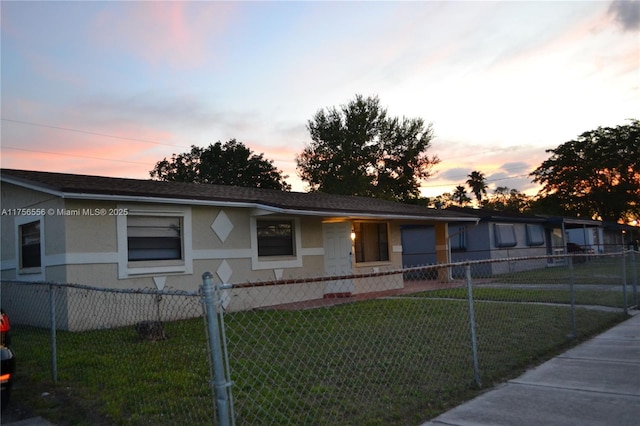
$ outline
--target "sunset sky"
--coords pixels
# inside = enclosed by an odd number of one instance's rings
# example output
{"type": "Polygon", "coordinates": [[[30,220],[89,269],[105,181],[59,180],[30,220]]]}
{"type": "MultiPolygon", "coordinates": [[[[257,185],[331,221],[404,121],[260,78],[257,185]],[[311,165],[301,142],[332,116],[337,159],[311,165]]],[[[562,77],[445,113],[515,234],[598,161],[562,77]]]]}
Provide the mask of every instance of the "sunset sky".
{"type": "Polygon", "coordinates": [[[319,109],[345,104],[357,94],[378,96],[391,116],[420,117],[433,124],[435,135],[429,153],[443,160],[434,169],[435,175],[423,184],[423,195],[432,196],[453,191],[474,169],[485,173],[491,190],[500,185],[535,194],[528,174],[550,156],[546,151],[600,126],[617,126],[640,116],[640,3],[615,1],[553,2],[239,2],[193,1],[189,2],[95,1],[69,2],[1,2],[1,141],[0,162],[2,167],[146,179],[157,161],[188,149],[234,138],[271,160],[286,174],[295,191],[307,189],[295,170],[295,158],[310,141],[306,124],[319,109]]]}

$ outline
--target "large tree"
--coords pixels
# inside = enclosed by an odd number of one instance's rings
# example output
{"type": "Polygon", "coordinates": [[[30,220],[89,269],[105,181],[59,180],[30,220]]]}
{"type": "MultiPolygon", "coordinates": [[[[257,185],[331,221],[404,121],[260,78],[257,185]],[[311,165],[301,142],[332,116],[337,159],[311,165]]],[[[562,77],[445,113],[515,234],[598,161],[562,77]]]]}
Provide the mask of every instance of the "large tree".
{"type": "Polygon", "coordinates": [[[480,205],[482,204],[482,199],[483,195],[487,195],[487,190],[488,186],[486,183],[486,177],[482,172],[478,171],[472,171],[468,176],[469,178],[466,182],[471,191],[475,196],[477,200],[480,205]]]}
{"type": "Polygon", "coordinates": [[[158,162],[150,172],[150,176],[157,180],[204,183],[273,189],[289,191],[292,187],[284,180],[288,177],[275,167],[272,160],[265,159],[263,154],[257,155],[242,143],[232,139],[224,144],[218,142],[205,148],[192,146],[191,151],[180,154],[173,154],[170,160],[164,159],[158,162]]]}
{"type": "Polygon", "coordinates": [[[494,190],[493,194],[484,200],[483,207],[492,210],[518,213],[522,213],[529,210],[531,201],[531,198],[515,189],[511,189],[505,186],[499,186],[494,190]]]}
{"type": "Polygon", "coordinates": [[[582,216],[612,221],[627,221],[640,219],[640,121],[635,119],[628,124],[611,127],[601,127],[583,133],[574,140],[569,141],[554,149],[546,150],[553,155],[531,173],[535,182],[543,184],[538,196],[545,197],[552,197],[565,211],[574,212],[582,216]]]}
{"type": "Polygon", "coordinates": [[[435,156],[429,157],[426,152],[433,137],[432,125],[419,118],[404,118],[388,117],[386,109],[381,106],[378,97],[365,97],[357,94],[354,99],[339,108],[333,107],[318,111],[307,125],[312,140],[296,158],[298,172],[301,179],[307,183],[312,191],[340,194],[371,196],[402,201],[414,201],[420,197],[420,182],[430,177],[432,167],[440,161],[435,156]]]}

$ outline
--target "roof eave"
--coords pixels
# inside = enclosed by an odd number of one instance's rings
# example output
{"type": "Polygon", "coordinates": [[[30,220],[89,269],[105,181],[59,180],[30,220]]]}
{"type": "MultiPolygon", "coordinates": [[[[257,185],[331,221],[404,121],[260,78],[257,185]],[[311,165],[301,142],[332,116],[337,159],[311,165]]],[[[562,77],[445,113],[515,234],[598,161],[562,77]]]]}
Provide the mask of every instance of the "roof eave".
{"type": "Polygon", "coordinates": [[[454,217],[443,216],[439,217],[402,214],[391,214],[353,211],[301,209],[285,208],[254,202],[227,201],[215,200],[162,197],[115,195],[84,193],[74,193],[66,192],[59,195],[63,198],[85,200],[105,200],[124,202],[137,202],[163,204],[195,205],[202,206],[225,207],[248,208],[257,209],[275,214],[294,214],[308,216],[337,217],[351,219],[383,219],[446,222],[477,222],[478,218],[466,216],[454,217]]]}
{"type": "Polygon", "coordinates": [[[407,214],[387,214],[383,213],[333,210],[322,210],[285,208],[252,201],[230,201],[206,199],[148,196],[77,192],[71,192],[65,191],[45,185],[6,175],[1,175],[1,181],[66,199],[128,202],[132,203],[137,202],[163,204],[195,205],[204,206],[246,208],[258,209],[275,214],[294,214],[308,216],[331,217],[337,217],[345,219],[387,219],[411,221],[456,222],[478,222],[478,218],[470,216],[427,216],[407,214]]]}

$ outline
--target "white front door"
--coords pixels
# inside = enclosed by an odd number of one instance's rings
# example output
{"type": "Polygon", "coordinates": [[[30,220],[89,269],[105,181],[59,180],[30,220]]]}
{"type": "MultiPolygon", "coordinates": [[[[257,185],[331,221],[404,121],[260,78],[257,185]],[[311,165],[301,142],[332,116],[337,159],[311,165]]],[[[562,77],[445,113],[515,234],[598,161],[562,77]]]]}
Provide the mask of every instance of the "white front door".
{"type": "MultiPolygon", "coordinates": [[[[353,274],[353,261],[352,242],[350,237],[351,231],[351,222],[341,222],[339,223],[323,223],[324,260],[325,264],[325,274],[328,276],[337,276],[353,274]]],[[[325,297],[342,297],[349,296],[354,290],[353,279],[340,279],[342,280],[329,281],[325,290],[325,297]]]]}

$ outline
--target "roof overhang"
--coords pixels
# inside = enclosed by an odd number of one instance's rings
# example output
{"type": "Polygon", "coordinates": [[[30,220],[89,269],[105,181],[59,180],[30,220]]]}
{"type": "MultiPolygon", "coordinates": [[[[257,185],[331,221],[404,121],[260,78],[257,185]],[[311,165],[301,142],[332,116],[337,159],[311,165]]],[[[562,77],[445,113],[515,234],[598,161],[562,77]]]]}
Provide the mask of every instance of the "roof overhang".
{"type": "Polygon", "coordinates": [[[478,222],[478,218],[466,216],[424,216],[404,214],[375,213],[331,210],[296,209],[279,207],[257,202],[246,202],[204,199],[124,195],[93,193],[68,192],[55,190],[44,185],[39,185],[9,176],[2,176],[1,181],[52,195],[64,199],[106,201],[112,201],[130,203],[176,204],[181,205],[204,206],[234,208],[245,208],[252,209],[252,214],[258,216],[272,214],[297,215],[336,218],[358,220],[377,219],[430,222],[478,222]]]}

